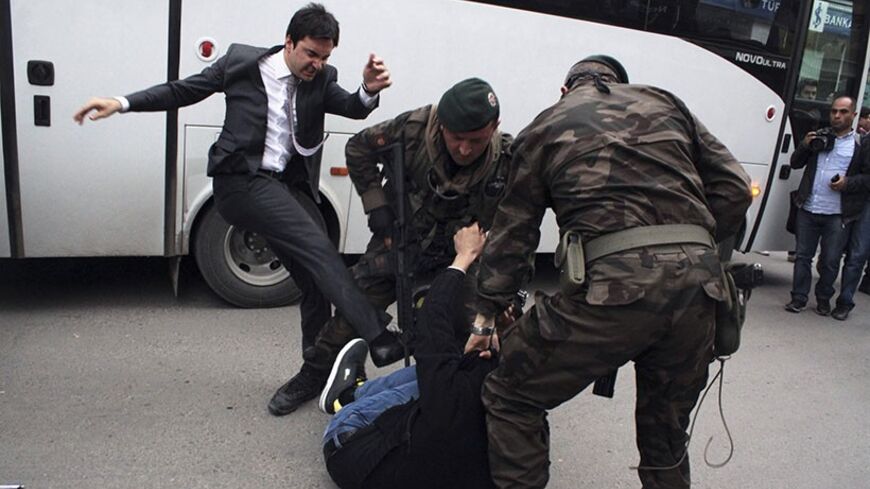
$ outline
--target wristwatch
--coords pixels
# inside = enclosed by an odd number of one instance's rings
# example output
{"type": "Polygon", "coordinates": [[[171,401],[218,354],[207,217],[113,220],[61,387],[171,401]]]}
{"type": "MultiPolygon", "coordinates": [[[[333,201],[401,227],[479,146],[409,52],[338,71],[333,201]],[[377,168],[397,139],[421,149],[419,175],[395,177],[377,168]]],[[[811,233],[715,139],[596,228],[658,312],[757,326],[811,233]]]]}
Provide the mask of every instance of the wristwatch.
{"type": "Polygon", "coordinates": [[[494,332],[494,327],[484,327],[473,325],[471,328],[471,334],[479,336],[491,336],[494,332]]]}

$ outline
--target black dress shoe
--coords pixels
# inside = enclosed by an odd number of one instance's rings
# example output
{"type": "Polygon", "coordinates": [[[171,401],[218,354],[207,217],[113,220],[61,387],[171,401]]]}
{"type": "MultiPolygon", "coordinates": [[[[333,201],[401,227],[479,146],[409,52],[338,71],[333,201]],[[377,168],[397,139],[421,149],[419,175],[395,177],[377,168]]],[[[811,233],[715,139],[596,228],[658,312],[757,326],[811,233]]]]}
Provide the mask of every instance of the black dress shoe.
{"type": "Polygon", "coordinates": [[[837,320],[844,321],[847,319],[852,308],[848,306],[838,304],[834,309],[830,316],[837,320]]]}
{"type": "Polygon", "coordinates": [[[378,368],[383,367],[404,358],[404,348],[396,335],[388,331],[385,331],[369,343],[369,349],[372,361],[378,368]]]}
{"type": "Polygon", "coordinates": [[[313,346],[304,347],[302,355],[304,361],[310,361],[316,358],[316,354],[317,352],[316,347],[312,345],[313,346]]]}
{"type": "Polygon", "coordinates": [[[300,372],[277,390],[270,401],[268,407],[269,412],[275,416],[284,416],[294,411],[301,405],[307,401],[316,398],[325,385],[328,372],[322,372],[314,369],[303,363],[300,372]]]}

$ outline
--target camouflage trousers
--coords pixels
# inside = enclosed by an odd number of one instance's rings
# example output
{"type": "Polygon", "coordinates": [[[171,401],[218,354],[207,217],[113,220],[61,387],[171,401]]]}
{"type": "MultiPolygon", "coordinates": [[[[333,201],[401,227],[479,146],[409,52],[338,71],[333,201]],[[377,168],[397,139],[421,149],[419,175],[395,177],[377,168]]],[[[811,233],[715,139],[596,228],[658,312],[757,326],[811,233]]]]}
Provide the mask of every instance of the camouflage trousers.
{"type": "MultiPolygon", "coordinates": [[[[368,245],[366,252],[350,270],[356,285],[360,288],[367,299],[377,310],[384,311],[396,301],[396,279],[394,263],[394,257],[380,239],[373,238],[368,245]]],[[[337,312],[322,328],[315,339],[313,354],[305,358],[306,363],[314,369],[325,371],[331,368],[341,348],[351,340],[359,336],[346,319],[337,312]]],[[[472,267],[466,275],[466,296],[470,299],[476,297],[476,267],[472,267]]],[[[426,286],[441,269],[416,273],[413,286],[419,288],[426,286]]],[[[468,336],[468,330],[456,331],[458,343],[463,344],[468,336]]],[[[470,325],[474,314],[469,304],[462,313],[468,316],[466,324],[470,325]]],[[[406,329],[407,325],[399,325],[406,329]]],[[[448,265],[451,259],[447,259],[448,265]]]]}
{"type": "MultiPolygon", "coordinates": [[[[591,383],[633,359],[635,364],[637,388],[636,415],[637,444],[641,466],[665,467],[675,465],[683,455],[690,414],[707,379],[707,368],[712,359],[715,302],[724,298],[718,261],[715,252],[703,248],[671,246],[613,255],[597,260],[587,272],[587,282],[577,293],[536,294],[535,307],[501,334],[501,365],[484,381],[483,400],[486,407],[491,469],[495,483],[500,488],[545,488],[549,477],[549,431],[546,412],[577,395],[591,383]]],[[[688,457],[677,468],[669,470],[638,470],[645,489],[690,487],[688,457]]]]}

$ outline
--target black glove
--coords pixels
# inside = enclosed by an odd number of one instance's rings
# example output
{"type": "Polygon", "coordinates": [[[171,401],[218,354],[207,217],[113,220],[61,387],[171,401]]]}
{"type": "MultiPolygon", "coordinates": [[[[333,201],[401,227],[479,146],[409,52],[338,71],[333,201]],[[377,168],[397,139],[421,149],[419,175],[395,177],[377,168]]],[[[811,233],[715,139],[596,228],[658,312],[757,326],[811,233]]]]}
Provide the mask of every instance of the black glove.
{"type": "Polygon", "coordinates": [[[379,207],[371,211],[368,218],[368,226],[375,237],[382,238],[391,236],[395,217],[390,205],[385,206],[379,207]]]}

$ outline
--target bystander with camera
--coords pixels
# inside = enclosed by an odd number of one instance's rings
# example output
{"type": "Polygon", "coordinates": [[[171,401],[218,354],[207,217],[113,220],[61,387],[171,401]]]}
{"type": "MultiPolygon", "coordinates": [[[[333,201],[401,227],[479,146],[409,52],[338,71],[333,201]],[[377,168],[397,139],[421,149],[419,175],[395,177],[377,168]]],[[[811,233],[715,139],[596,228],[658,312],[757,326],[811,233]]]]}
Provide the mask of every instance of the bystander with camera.
{"type": "MultiPolygon", "coordinates": [[[[791,166],[796,169],[806,167],[798,191],[796,202],[799,208],[796,220],[796,235],[797,245],[790,302],[784,307],[788,312],[799,313],[806,307],[812,279],[811,263],[817,247],[821,244],[819,259],[820,277],[815,287],[816,313],[825,316],[832,314],[831,302],[834,292],[833,285],[839,271],[841,258],[849,240],[849,225],[860,218],[866,201],[866,194],[860,174],[870,173],[870,169],[863,168],[860,146],[852,128],[856,107],[855,98],[848,96],[839,96],[833,100],[830,111],[830,127],[808,133],[791,158],[791,166]]],[[[845,319],[854,304],[848,304],[852,299],[841,295],[834,316],[845,319]]]]}

